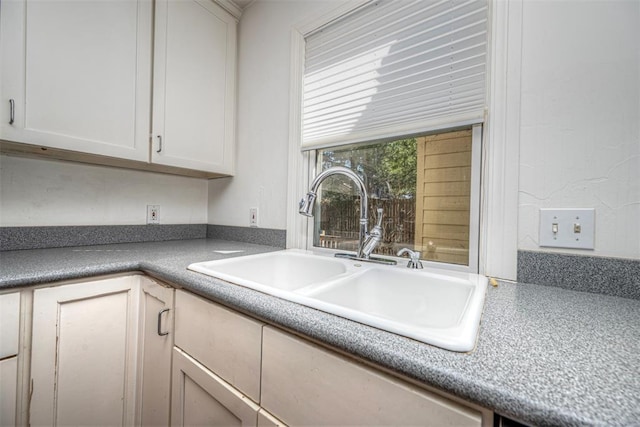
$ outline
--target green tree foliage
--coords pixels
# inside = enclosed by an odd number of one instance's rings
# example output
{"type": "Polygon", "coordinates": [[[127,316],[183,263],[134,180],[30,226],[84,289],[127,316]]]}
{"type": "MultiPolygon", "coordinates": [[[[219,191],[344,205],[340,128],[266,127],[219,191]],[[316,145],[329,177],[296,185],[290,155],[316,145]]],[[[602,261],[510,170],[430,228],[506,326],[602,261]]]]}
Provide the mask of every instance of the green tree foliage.
{"type": "MultiPolygon", "coordinates": [[[[390,142],[367,145],[338,147],[334,149],[322,151],[321,156],[323,170],[335,166],[342,166],[350,168],[357,172],[363,179],[371,197],[383,199],[402,198],[414,198],[416,193],[416,141],[413,137],[390,142]]],[[[350,181],[346,178],[337,177],[333,180],[324,182],[323,199],[328,202],[332,200],[340,200],[351,197],[353,193],[350,181]]]]}
{"type": "Polygon", "coordinates": [[[382,151],[383,151],[381,166],[382,174],[381,179],[388,183],[391,197],[399,197],[414,198],[416,193],[416,180],[417,164],[416,141],[414,138],[394,141],[383,145],[382,151]]]}

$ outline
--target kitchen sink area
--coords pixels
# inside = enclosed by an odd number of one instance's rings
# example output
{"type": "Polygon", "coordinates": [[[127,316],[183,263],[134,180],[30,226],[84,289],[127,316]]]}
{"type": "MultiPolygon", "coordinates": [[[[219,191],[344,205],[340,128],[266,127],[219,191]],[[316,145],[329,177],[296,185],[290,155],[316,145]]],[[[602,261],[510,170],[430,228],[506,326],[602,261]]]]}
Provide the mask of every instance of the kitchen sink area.
{"type": "Polygon", "coordinates": [[[149,426],[231,425],[256,426],[591,427],[640,425],[640,0],[621,1],[257,0],[75,1],[0,0],[0,426],[60,425],[149,426]]]}
{"type": "Polygon", "coordinates": [[[403,336],[453,351],[468,352],[474,349],[485,298],[487,278],[479,275],[428,268],[415,270],[399,266],[380,265],[329,256],[308,251],[290,249],[262,254],[189,264],[189,269],[238,285],[246,287],[403,336]]]}
{"type": "MultiPolygon", "coordinates": [[[[484,277],[429,268],[410,270],[404,261],[397,266],[379,265],[297,250],[210,238],[190,240],[6,251],[0,252],[0,288],[6,293],[33,292],[32,288],[63,281],[92,281],[100,277],[118,277],[137,272],[186,291],[275,328],[281,328],[330,349],[441,391],[531,425],[632,425],[639,417],[637,404],[639,339],[637,298],[606,295],[537,284],[531,282],[513,283],[500,280],[497,286],[488,286],[484,277]],[[473,351],[451,351],[464,334],[471,337],[473,351]],[[207,274],[196,272],[194,268],[204,269],[207,274]]],[[[153,337],[160,312],[162,332],[171,324],[166,312],[151,310],[153,337]]],[[[203,331],[217,325],[213,323],[197,323],[188,330],[203,331]]],[[[635,289],[632,276],[619,289],[635,289]]],[[[232,334],[232,342],[245,334],[232,334]]],[[[637,268],[621,262],[626,269],[637,268]]]]}

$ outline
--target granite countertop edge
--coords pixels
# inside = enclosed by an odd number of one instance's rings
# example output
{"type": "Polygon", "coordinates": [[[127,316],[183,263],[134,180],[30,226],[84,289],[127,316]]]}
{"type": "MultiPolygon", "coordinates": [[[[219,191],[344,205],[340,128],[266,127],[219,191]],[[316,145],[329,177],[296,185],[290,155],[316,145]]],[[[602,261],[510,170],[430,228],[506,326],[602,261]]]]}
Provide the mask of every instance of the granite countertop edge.
{"type": "MultiPolygon", "coordinates": [[[[240,255],[273,251],[281,248],[207,239],[199,239],[180,243],[158,242],[146,244],[107,245],[86,249],[67,248],[0,252],[0,291],[34,285],[133,271],[140,271],[265,321],[338,349],[402,375],[497,412],[534,425],[628,425],[635,419],[640,419],[639,401],[640,385],[630,384],[636,393],[617,412],[605,407],[589,409],[586,405],[583,412],[572,407],[571,402],[561,404],[571,393],[547,391],[549,398],[527,390],[537,385],[518,378],[518,368],[527,365],[526,355],[536,344],[523,341],[523,348],[514,348],[510,353],[507,346],[499,346],[499,340],[520,342],[521,337],[536,331],[516,330],[516,326],[528,324],[533,319],[508,318],[518,313],[507,313],[506,318],[501,318],[501,299],[513,297],[517,285],[501,282],[499,287],[488,289],[476,350],[469,353],[451,352],[243,287],[187,270],[188,263],[218,258],[213,248],[222,247],[246,251],[240,255]],[[106,255],[102,248],[114,248],[124,251],[126,259],[106,255]],[[69,261],[70,250],[83,255],[80,260],[69,261]],[[499,324],[515,323],[514,328],[501,330],[499,324]],[[46,254],[48,262],[28,262],[46,254]],[[493,371],[513,370],[494,376],[493,371]],[[59,259],[62,266],[53,266],[59,259]]],[[[526,287],[532,292],[545,293],[544,298],[568,296],[580,300],[580,292],[531,285],[526,287]]],[[[553,378],[559,368],[550,361],[548,375],[553,378]]],[[[623,300],[628,304],[640,311],[640,303],[623,300]]],[[[601,397],[596,389],[590,399],[598,401],[601,397]]],[[[600,296],[588,295],[586,301],[596,301],[600,296]]],[[[561,380],[557,387],[564,387],[561,380]]],[[[601,296],[605,299],[617,298],[601,296]]]]}

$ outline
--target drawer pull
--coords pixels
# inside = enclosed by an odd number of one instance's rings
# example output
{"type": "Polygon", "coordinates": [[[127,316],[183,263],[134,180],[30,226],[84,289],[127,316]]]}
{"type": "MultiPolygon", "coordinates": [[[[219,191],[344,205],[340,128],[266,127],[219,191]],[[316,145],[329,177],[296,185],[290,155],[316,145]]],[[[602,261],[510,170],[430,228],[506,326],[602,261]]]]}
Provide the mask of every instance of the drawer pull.
{"type": "Polygon", "coordinates": [[[13,99],[9,99],[10,109],[10,118],[9,123],[11,126],[14,122],[15,116],[15,100],[13,99]]]}
{"type": "Polygon", "coordinates": [[[161,326],[162,314],[169,311],[171,309],[167,308],[162,310],[158,313],[157,328],[157,332],[159,336],[165,336],[169,334],[169,331],[163,332],[161,326]]]}

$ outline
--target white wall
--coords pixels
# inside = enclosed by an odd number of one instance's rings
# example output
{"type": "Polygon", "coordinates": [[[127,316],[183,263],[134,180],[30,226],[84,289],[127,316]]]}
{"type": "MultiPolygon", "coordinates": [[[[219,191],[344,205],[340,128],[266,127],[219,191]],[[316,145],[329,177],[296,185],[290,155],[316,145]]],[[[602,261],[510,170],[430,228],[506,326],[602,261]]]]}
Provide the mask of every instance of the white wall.
{"type": "Polygon", "coordinates": [[[207,180],[130,170],[39,159],[30,159],[2,155],[0,159],[0,226],[110,225],[133,225],[146,223],[146,204],[160,204],[160,223],[165,224],[204,224],[207,220],[207,180]]]}
{"type": "MultiPolygon", "coordinates": [[[[522,68],[521,106],[521,130],[518,226],[518,245],[519,249],[550,250],[538,246],[538,210],[542,207],[596,207],[596,250],[592,251],[561,249],[556,251],[594,255],[640,258],[640,2],[635,0],[605,1],[553,1],[523,1],[522,68]]],[[[293,25],[339,5],[343,1],[293,1],[257,0],[243,14],[240,26],[237,174],[234,178],[209,181],[209,224],[248,226],[249,207],[259,207],[261,227],[282,229],[286,227],[287,154],[289,99],[290,30],[293,25]]]]}
{"type": "Polygon", "coordinates": [[[236,162],[236,177],[213,180],[209,182],[209,224],[249,226],[249,207],[259,207],[259,226],[265,228],[286,229],[287,172],[289,128],[290,56],[290,40],[292,27],[310,17],[339,6],[344,0],[303,1],[299,0],[258,0],[243,12],[239,28],[238,120],[236,162]]]}
{"type": "MultiPolygon", "coordinates": [[[[596,207],[596,251],[558,250],[583,254],[640,258],[640,4],[635,0],[605,1],[555,1],[523,1],[523,10],[520,174],[518,247],[522,249],[549,250],[538,246],[538,209],[542,207],[596,207]]],[[[340,5],[344,0],[295,1],[258,0],[245,11],[239,28],[238,131],[236,177],[208,181],[142,172],[40,160],[0,156],[0,226],[39,225],[144,224],[146,204],[160,204],[162,223],[207,223],[225,225],[248,226],[250,207],[259,207],[259,226],[266,228],[286,229],[287,158],[289,118],[290,31],[292,26],[340,5]]]]}
{"type": "Polygon", "coordinates": [[[524,1],[523,17],[520,172],[519,190],[519,249],[550,250],[538,247],[539,208],[596,208],[596,238],[594,251],[560,249],[555,251],[592,255],[632,258],[640,258],[640,3],[636,0],[615,1],[524,1]]]}

